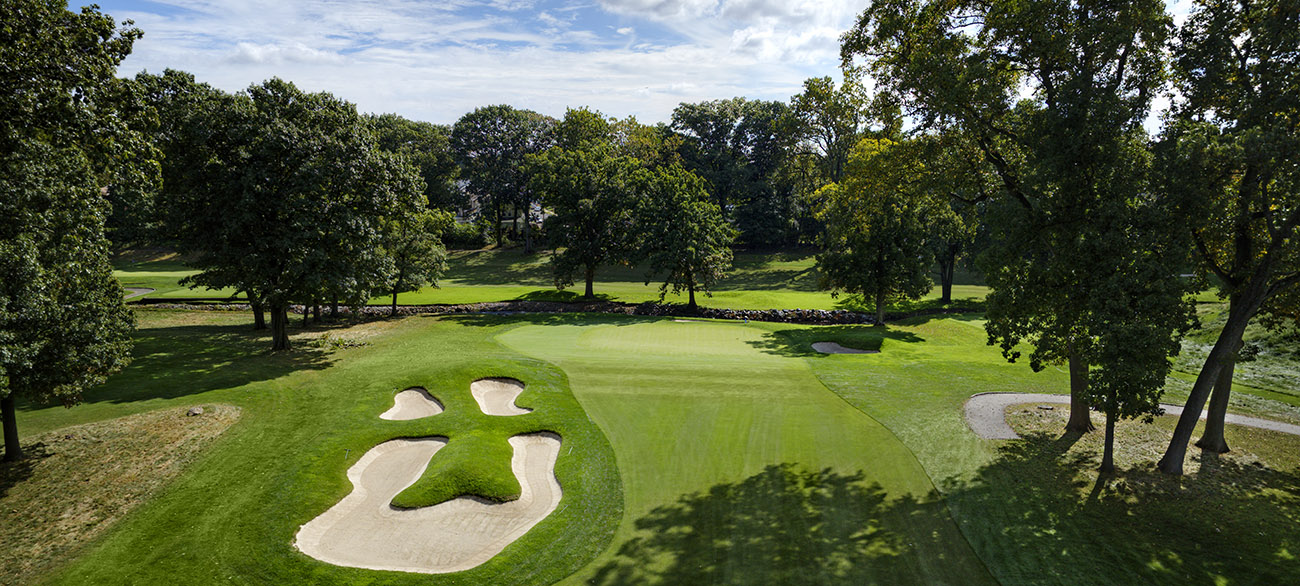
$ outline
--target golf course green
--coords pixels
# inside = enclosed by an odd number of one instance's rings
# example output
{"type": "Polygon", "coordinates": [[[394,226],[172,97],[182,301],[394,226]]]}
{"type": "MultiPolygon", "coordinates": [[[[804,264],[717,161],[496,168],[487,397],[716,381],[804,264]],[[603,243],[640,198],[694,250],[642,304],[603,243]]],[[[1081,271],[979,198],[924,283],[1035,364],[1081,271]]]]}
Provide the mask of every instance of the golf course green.
{"type": "MultiPolygon", "coordinates": [[[[69,427],[148,412],[226,405],[239,408],[241,417],[167,484],[93,539],[24,576],[24,582],[70,584],[164,583],[463,584],[950,584],[1237,583],[1237,577],[1283,582],[1300,568],[1294,524],[1300,516],[1297,437],[1229,426],[1234,451],[1178,480],[1156,474],[1145,450],[1165,440],[1171,421],[1120,427],[1119,475],[1102,482],[1094,472],[1100,446],[1094,438],[1062,438],[1050,412],[1008,409],[1024,440],[979,440],[962,419],[962,403],[973,394],[986,391],[1065,392],[1068,379],[1061,368],[1034,373],[1024,364],[1009,364],[986,343],[979,315],[916,318],[885,327],[818,326],[579,314],[420,316],[294,330],[296,350],[272,354],[241,312],[140,310],[135,362],[73,409],[22,405],[19,422],[28,442],[59,436],[69,427]],[[564,439],[554,473],[564,493],[556,510],[490,560],[468,571],[434,575],[334,566],[294,549],[295,532],[353,491],[346,473],[368,449],[395,438],[448,437],[421,482],[417,505],[466,493],[505,501],[515,497],[504,438],[544,430],[564,439]],[[530,412],[508,417],[486,416],[468,390],[472,381],[507,376],[527,385],[516,404],[530,412]],[[426,389],[446,411],[411,421],[381,421],[397,393],[414,386],[426,389]],[[825,355],[811,349],[821,340],[880,353],[825,355]],[[1204,544],[1209,534],[1235,546],[1216,549],[1204,544]]],[[[1277,403],[1271,417],[1290,421],[1289,405],[1277,403]]],[[[85,487],[93,499],[113,486],[85,487]]]]}

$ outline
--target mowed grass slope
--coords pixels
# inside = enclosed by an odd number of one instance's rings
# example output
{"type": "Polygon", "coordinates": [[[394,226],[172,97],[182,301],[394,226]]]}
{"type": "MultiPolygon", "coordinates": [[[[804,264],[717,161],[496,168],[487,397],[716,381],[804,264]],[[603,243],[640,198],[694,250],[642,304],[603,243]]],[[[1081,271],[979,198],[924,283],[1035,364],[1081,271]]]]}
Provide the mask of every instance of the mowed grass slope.
{"type": "Polygon", "coordinates": [[[800,358],[765,352],[763,329],[725,322],[538,317],[498,337],[507,347],[555,363],[567,372],[575,395],[613,443],[625,489],[626,514],[611,550],[565,583],[632,584],[778,583],[783,584],[989,584],[992,579],[961,536],[925,472],[910,451],[884,427],[827,390],[800,358]]]}
{"type": "MultiPolygon", "coordinates": [[[[368,345],[332,351],[313,348],[299,339],[300,349],[271,355],[266,337],[253,335],[243,315],[154,311],[142,312],[136,363],[105,385],[88,393],[85,405],[73,409],[28,407],[20,415],[20,427],[28,436],[65,425],[167,407],[219,403],[239,406],[243,418],[216,441],[170,486],[111,529],[83,555],[45,580],[60,584],[207,584],[217,582],[260,584],[545,584],[567,576],[605,547],[620,517],[621,496],[612,450],[572,397],[562,371],[504,348],[491,340],[492,328],[467,327],[429,317],[371,323],[330,332],[368,345]],[[469,572],[440,576],[362,570],[328,565],[297,552],[291,544],[298,527],[332,506],[352,490],[345,471],[372,447],[394,437],[444,435],[454,446],[467,425],[485,424],[469,391],[470,381],[491,376],[516,377],[529,385],[517,402],[535,410],[527,416],[497,419],[499,435],[542,428],[559,433],[565,442],[555,470],[565,489],[561,508],[491,561],[469,572]],[[383,421],[377,416],[392,406],[395,392],[414,386],[426,387],[448,410],[431,418],[405,422],[383,421]]],[[[482,468],[465,478],[508,472],[509,468],[489,465],[469,456],[461,457],[461,467],[482,468]]]]}

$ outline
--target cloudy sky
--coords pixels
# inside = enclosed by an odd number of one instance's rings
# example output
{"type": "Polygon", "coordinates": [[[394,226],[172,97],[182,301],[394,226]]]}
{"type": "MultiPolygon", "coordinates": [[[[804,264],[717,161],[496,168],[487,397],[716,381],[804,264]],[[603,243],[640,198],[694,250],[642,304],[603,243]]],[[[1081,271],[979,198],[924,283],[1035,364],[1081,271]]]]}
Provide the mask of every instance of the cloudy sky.
{"type": "Polygon", "coordinates": [[[477,106],[505,103],[558,116],[569,106],[588,106],[617,117],[632,115],[647,123],[666,121],[677,103],[739,96],[785,100],[797,92],[806,77],[838,75],[838,37],[867,5],[867,0],[592,0],[573,2],[550,0],[275,0],[98,0],[102,10],[119,20],[131,19],[146,33],[120,71],[124,75],[175,67],[231,92],[277,75],[311,91],[328,91],[356,103],[363,112],[395,112],[413,119],[449,124],[477,106]]]}

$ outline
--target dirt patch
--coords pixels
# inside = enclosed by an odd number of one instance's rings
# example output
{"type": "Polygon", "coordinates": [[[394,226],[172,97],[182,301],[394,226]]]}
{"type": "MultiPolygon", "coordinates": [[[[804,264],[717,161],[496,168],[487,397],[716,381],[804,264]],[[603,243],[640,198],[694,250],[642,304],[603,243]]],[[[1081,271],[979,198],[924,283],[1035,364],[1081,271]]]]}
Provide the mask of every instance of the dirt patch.
{"type": "Polygon", "coordinates": [[[877,350],[865,350],[846,347],[834,342],[814,342],[811,347],[818,352],[826,354],[873,354],[880,352],[877,350]]]}
{"type": "Polygon", "coordinates": [[[512,416],[530,413],[531,409],[517,407],[514,402],[524,389],[524,384],[516,379],[504,378],[489,378],[475,381],[471,384],[471,392],[483,412],[488,415],[499,416],[512,416]]]}
{"type": "Polygon", "coordinates": [[[553,471],[562,442],[559,436],[550,432],[514,436],[509,441],[514,450],[511,465],[522,490],[519,500],[498,504],[474,497],[459,497],[434,506],[415,509],[397,509],[390,504],[393,497],[415,482],[423,474],[431,458],[447,443],[441,438],[405,439],[388,441],[368,451],[347,473],[355,489],[335,506],[303,526],[295,537],[295,547],[310,556],[335,565],[372,569],[425,573],[448,573],[466,570],[485,563],[555,510],[563,493],[553,471]]]}
{"type": "Polygon", "coordinates": [[[93,540],[174,478],[213,440],[238,419],[241,410],[233,406],[203,405],[204,415],[186,416],[189,406],[172,408],[56,430],[23,441],[27,459],[16,463],[0,463],[0,569],[0,584],[28,584],[74,556],[80,546],[93,540]]]}
{"type": "Polygon", "coordinates": [[[394,395],[394,406],[380,416],[381,419],[390,420],[409,420],[427,417],[442,413],[444,409],[441,403],[422,388],[411,388],[394,395]]]}

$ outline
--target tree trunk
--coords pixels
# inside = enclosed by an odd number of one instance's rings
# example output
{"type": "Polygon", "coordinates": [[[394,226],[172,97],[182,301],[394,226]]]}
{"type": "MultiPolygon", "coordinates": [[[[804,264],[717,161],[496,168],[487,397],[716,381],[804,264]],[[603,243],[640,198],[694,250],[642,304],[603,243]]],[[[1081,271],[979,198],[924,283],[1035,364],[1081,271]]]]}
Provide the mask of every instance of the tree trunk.
{"type": "MultiPolygon", "coordinates": [[[[1220,454],[1230,452],[1229,448],[1224,437],[1224,428],[1227,408],[1229,401],[1235,367],[1236,357],[1231,355],[1222,366],[1209,401],[1205,428],[1202,436],[1196,445],[1204,450],[1220,454]]],[[[1238,351],[1241,346],[1240,340],[1237,345],[1238,351]]]]}
{"type": "Polygon", "coordinates": [[[250,293],[250,305],[253,313],[254,321],[254,330],[263,330],[267,329],[264,312],[265,308],[260,298],[250,293]]]}
{"type": "Polygon", "coordinates": [[[531,212],[531,204],[526,202],[524,214],[524,225],[523,229],[524,241],[525,246],[524,251],[525,254],[533,254],[533,250],[532,235],[530,218],[531,212]]]}
{"type": "Polygon", "coordinates": [[[876,292],[875,299],[875,307],[876,321],[877,325],[883,325],[885,322],[885,301],[886,293],[883,288],[876,292]]]}
{"type": "Polygon", "coordinates": [[[1066,426],[1066,432],[1081,433],[1089,433],[1095,429],[1090,418],[1090,407],[1084,398],[1088,383],[1088,365],[1078,354],[1071,349],[1069,357],[1070,387],[1070,416],[1066,426]]]}
{"type": "Polygon", "coordinates": [[[310,313],[308,304],[304,303],[302,306],[302,316],[303,314],[302,323],[302,327],[305,328],[309,325],[309,321],[310,313]]]}
{"type": "Polygon", "coordinates": [[[1224,367],[1235,355],[1238,341],[1242,339],[1246,327],[1266,298],[1268,289],[1266,279],[1272,268],[1262,265],[1256,269],[1256,275],[1242,295],[1240,304],[1231,304],[1227,322],[1205,362],[1193,386],[1166,451],[1158,464],[1159,470],[1169,474],[1181,475],[1188,444],[1206,402],[1224,367]]]}
{"type": "Polygon", "coordinates": [[[587,265],[585,272],[585,290],[584,297],[587,299],[594,299],[594,280],[595,266],[587,265]]]}
{"type": "Polygon", "coordinates": [[[312,311],[313,315],[313,320],[318,324],[320,323],[321,319],[320,309],[322,309],[318,303],[314,303],[312,311]]]}
{"type": "Polygon", "coordinates": [[[946,306],[952,302],[952,289],[954,277],[955,265],[958,248],[956,245],[949,245],[939,259],[940,269],[941,291],[942,289],[941,303],[946,306]]]}
{"type": "Polygon", "coordinates": [[[698,309],[695,294],[695,286],[693,281],[688,281],[688,285],[689,301],[688,306],[689,310],[693,313],[698,311],[698,309]]]}
{"type": "Polygon", "coordinates": [[[495,230],[496,244],[500,247],[502,240],[502,215],[501,206],[495,201],[493,207],[493,212],[495,219],[495,230]]]}
{"type": "Polygon", "coordinates": [[[1104,450],[1102,462],[1099,470],[1101,474],[1109,474],[1113,473],[1115,469],[1113,460],[1115,419],[1113,411],[1107,409],[1105,420],[1105,429],[1104,450]]]}
{"type": "Polygon", "coordinates": [[[15,462],[23,458],[16,422],[16,406],[15,397],[12,391],[0,401],[0,416],[3,420],[3,432],[5,447],[4,461],[15,462]]]}
{"type": "Polygon", "coordinates": [[[338,294],[334,294],[331,301],[330,310],[330,315],[331,319],[338,319],[339,315],[339,307],[340,303],[338,294]]]}
{"type": "Polygon", "coordinates": [[[398,292],[395,287],[392,292],[391,304],[390,313],[390,317],[395,317],[397,314],[397,302],[398,292]]]}
{"type": "Polygon", "coordinates": [[[274,351],[286,350],[290,349],[290,341],[287,333],[288,319],[288,307],[284,305],[280,305],[272,304],[270,309],[271,313],[271,326],[273,342],[272,349],[274,351]]]}

